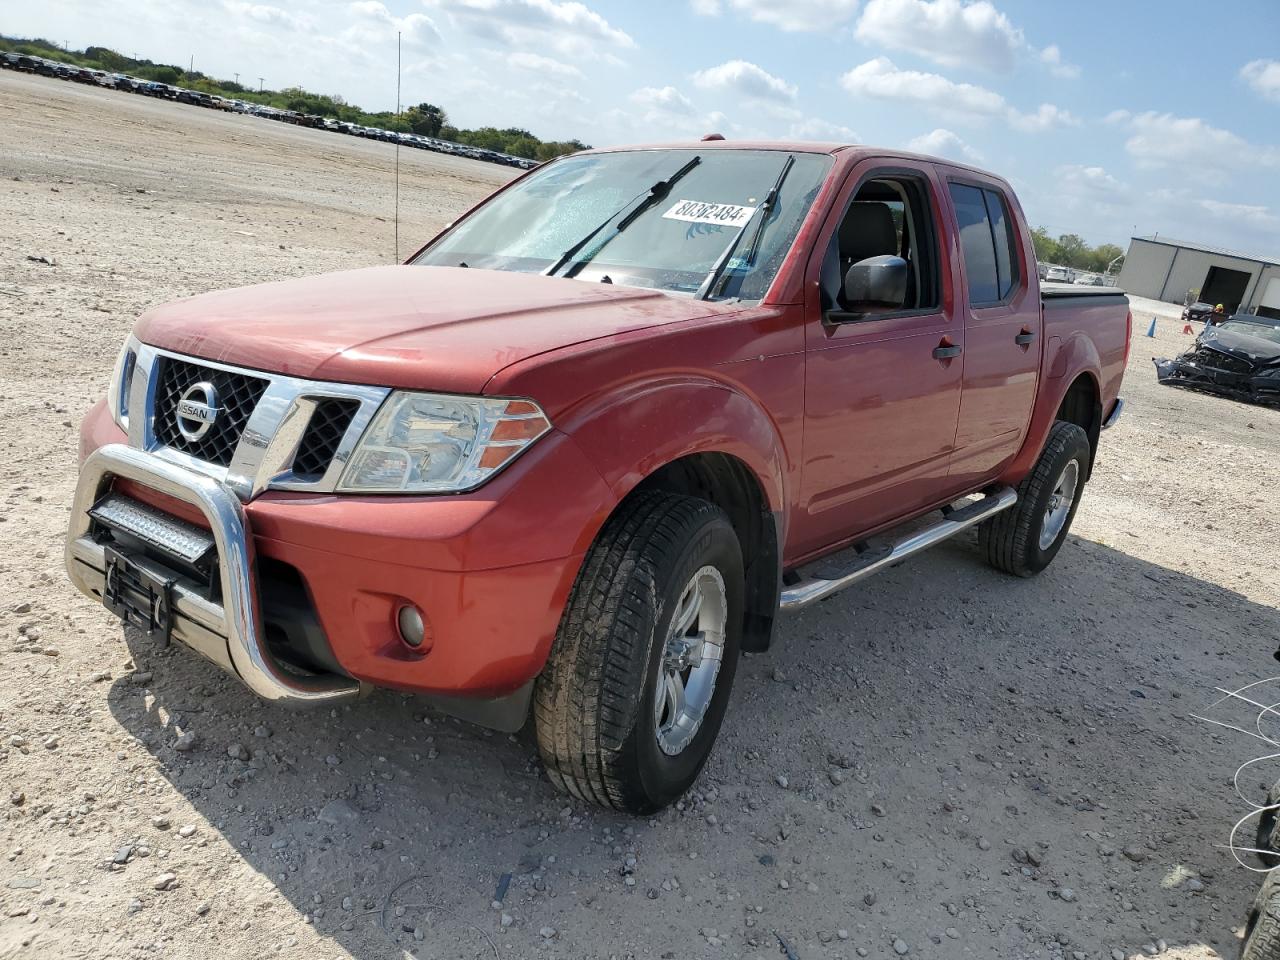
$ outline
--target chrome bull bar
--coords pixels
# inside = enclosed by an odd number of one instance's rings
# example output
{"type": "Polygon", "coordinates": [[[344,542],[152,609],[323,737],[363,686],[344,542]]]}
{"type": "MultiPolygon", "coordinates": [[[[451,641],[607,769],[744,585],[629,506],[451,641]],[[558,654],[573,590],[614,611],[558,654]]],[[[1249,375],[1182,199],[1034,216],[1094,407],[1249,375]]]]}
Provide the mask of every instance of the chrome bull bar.
{"type": "Polygon", "coordinates": [[[324,705],[356,697],[361,689],[359,681],[331,675],[306,676],[286,671],[267,650],[255,577],[254,548],[240,500],[220,482],[123,444],[108,444],[91,453],[82,467],[72,507],[65,553],[67,575],[82,593],[101,602],[105,593],[107,564],[104,545],[93,539],[89,513],[116,477],[130,480],[196,507],[205,517],[216,545],[222,606],[203,597],[194,583],[179,579],[172,587],[173,636],[241,680],[256,695],[270,701],[303,705],[324,705]]]}

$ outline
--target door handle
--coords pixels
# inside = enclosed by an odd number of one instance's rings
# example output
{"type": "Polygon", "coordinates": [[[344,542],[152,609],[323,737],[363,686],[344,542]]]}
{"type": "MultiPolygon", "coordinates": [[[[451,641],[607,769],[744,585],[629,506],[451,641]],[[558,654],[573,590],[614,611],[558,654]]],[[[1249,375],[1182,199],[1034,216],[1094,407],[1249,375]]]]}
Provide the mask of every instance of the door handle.
{"type": "Polygon", "coordinates": [[[962,347],[957,345],[941,345],[934,348],[932,352],[934,358],[940,360],[952,359],[959,356],[962,352],[962,347]]]}
{"type": "Polygon", "coordinates": [[[1020,346],[1028,346],[1035,340],[1035,333],[1024,329],[1022,332],[1015,336],[1015,343],[1020,346]]]}

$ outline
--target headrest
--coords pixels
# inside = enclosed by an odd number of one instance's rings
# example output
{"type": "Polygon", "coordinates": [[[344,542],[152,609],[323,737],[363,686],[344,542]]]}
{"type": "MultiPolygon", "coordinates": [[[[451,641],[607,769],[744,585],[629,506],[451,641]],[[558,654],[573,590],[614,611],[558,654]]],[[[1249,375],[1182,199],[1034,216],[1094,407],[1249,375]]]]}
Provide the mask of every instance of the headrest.
{"type": "Polygon", "coordinates": [[[887,204],[877,201],[856,201],[851,204],[839,228],[838,237],[841,258],[847,262],[857,262],[874,256],[898,254],[897,236],[891,211],[887,204]]]}

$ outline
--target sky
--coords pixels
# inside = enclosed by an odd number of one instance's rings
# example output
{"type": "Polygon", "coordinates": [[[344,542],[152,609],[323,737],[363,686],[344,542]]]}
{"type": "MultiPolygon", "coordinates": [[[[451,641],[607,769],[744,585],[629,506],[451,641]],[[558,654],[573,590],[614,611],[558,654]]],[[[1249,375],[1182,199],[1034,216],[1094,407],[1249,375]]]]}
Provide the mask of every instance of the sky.
{"type": "Polygon", "coordinates": [[[1011,180],[1033,225],[1125,247],[1129,236],[1151,234],[1280,257],[1280,4],[1275,0],[1225,0],[1207,9],[1200,0],[1065,2],[1061,0],[275,0],[63,0],[46,4],[0,0],[0,34],[42,37],[77,48],[96,43],[160,62],[189,63],[210,75],[278,88],[297,84],[375,110],[395,107],[397,31],[403,36],[402,102],[435,102],[460,126],[524,127],[544,139],[579,139],[597,146],[691,138],[716,130],[731,139],[792,138],[856,142],[944,156],[987,168],[1011,180]]]}

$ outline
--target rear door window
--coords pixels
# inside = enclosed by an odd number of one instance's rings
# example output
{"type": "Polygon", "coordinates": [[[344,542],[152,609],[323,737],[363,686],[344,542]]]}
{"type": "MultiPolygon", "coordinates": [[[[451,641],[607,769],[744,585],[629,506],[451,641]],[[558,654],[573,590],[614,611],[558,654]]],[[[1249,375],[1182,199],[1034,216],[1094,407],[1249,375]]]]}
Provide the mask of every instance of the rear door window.
{"type": "Polygon", "coordinates": [[[986,189],[983,193],[992,230],[998,276],[999,300],[1004,300],[1010,295],[1018,281],[1018,261],[1016,255],[1012,221],[1003,197],[997,191],[986,189]]]}
{"type": "Polygon", "coordinates": [[[950,192],[959,228],[969,304],[993,303],[1000,300],[1000,278],[992,227],[983,190],[966,184],[950,183],[950,192]]]}

